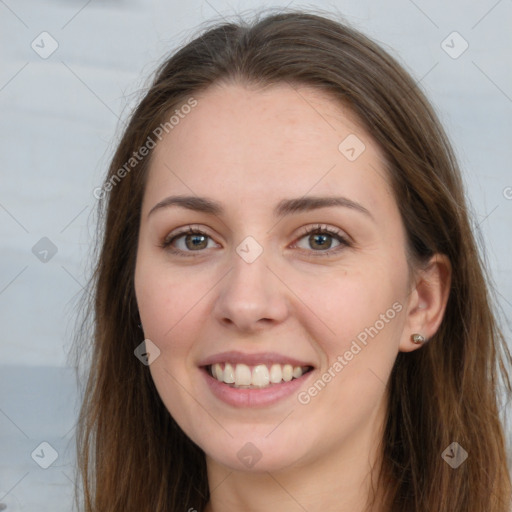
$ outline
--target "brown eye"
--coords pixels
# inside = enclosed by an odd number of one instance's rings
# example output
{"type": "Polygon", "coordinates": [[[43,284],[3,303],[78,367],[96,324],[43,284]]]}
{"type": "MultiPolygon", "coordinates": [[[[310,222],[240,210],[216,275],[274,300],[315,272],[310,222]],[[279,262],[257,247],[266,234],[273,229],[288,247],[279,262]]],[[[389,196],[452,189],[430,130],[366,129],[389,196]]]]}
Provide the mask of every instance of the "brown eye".
{"type": "Polygon", "coordinates": [[[186,234],[184,240],[185,240],[185,244],[188,249],[193,250],[203,249],[207,247],[207,243],[208,237],[204,235],[200,234],[186,234]]]}
{"type": "Polygon", "coordinates": [[[326,255],[330,255],[338,252],[344,248],[350,246],[349,242],[342,234],[342,232],[336,229],[319,225],[312,228],[306,228],[295,244],[297,247],[317,256],[326,255]],[[303,240],[306,240],[304,244],[303,240]]]}
{"type": "Polygon", "coordinates": [[[196,228],[189,228],[189,229],[167,236],[160,246],[176,254],[188,255],[187,253],[195,252],[200,253],[204,249],[210,248],[216,245],[208,234],[196,228]],[[209,242],[215,245],[208,245],[209,242]]]}
{"type": "Polygon", "coordinates": [[[315,250],[330,249],[332,244],[332,235],[326,234],[320,234],[316,233],[309,236],[308,241],[311,247],[315,250]]]}

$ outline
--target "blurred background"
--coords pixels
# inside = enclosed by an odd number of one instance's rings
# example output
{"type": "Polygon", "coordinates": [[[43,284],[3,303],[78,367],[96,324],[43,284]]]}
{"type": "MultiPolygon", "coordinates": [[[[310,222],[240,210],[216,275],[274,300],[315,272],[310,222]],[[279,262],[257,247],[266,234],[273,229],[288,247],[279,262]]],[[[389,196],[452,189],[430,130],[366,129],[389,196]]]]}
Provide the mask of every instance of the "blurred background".
{"type": "MultiPolygon", "coordinates": [[[[0,0],[0,246],[0,509],[11,511],[59,512],[72,510],[74,486],[74,433],[80,395],[70,350],[76,326],[77,305],[91,270],[97,200],[92,192],[100,185],[122,127],[153,72],[164,56],[195,36],[203,22],[263,8],[319,8],[336,14],[380,43],[408,69],[432,101],[446,127],[460,161],[474,213],[474,227],[478,231],[502,312],[503,328],[509,341],[512,335],[506,320],[512,313],[512,171],[512,67],[510,61],[512,46],[512,0],[449,1],[428,0],[357,0],[303,3],[202,0],[177,1],[147,0],[0,0]]],[[[503,403],[502,415],[511,408],[503,403]]]]}

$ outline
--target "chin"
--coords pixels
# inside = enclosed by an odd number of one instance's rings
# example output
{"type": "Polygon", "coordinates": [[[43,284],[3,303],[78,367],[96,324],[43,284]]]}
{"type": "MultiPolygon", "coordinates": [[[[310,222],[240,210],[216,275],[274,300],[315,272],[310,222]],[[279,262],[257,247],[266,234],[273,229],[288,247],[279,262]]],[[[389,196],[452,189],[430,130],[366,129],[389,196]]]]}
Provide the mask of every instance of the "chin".
{"type": "Polygon", "coordinates": [[[265,435],[259,436],[254,435],[238,436],[221,443],[212,444],[210,439],[203,447],[208,459],[231,470],[256,473],[277,472],[297,465],[304,456],[304,444],[300,448],[300,454],[297,450],[297,445],[293,446],[289,443],[287,444],[282,435],[272,440],[264,437],[269,433],[267,428],[265,435]]]}

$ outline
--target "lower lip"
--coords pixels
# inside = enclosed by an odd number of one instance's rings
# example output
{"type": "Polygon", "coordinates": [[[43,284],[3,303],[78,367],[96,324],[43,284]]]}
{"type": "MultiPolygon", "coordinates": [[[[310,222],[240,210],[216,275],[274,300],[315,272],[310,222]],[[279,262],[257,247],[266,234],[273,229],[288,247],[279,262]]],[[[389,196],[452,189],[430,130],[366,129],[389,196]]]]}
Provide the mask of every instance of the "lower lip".
{"type": "Polygon", "coordinates": [[[312,370],[300,377],[287,382],[282,383],[259,389],[248,389],[236,388],[219,381],[211,376],[205,368],[200,368],[211,391],[217,398],[230,405],[237,407],[265,407],[276,403],[292,395],[297,393],[299,389],[310,376],[314,372],[312,370]]]}

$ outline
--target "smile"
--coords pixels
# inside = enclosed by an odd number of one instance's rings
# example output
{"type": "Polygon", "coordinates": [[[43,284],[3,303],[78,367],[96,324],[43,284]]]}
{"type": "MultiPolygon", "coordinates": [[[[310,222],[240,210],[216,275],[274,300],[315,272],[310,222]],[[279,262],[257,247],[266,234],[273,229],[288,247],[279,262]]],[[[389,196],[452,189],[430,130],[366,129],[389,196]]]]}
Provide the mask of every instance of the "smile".
{"type": "Polygon", "coordinates": [[[250,365],[239,363],[238,364],[226,362],[224,363],[215,363],[206,367],[209,374],[218,381],[228,385],[233,388],[242,389],[259,389],[271,387],[297,379],[312,370],[312,366],[294,366],[291,364],[281,364],[277,363],[250,365]]]}

